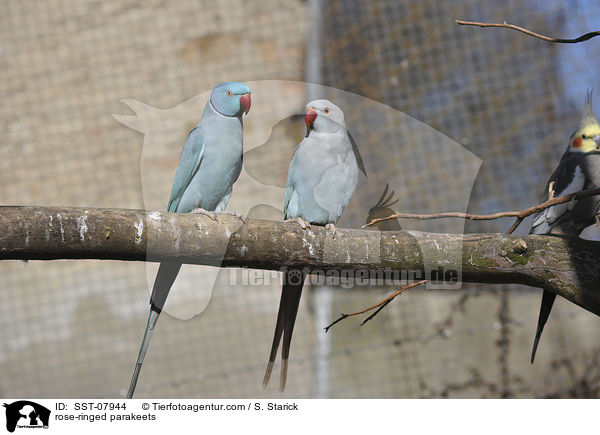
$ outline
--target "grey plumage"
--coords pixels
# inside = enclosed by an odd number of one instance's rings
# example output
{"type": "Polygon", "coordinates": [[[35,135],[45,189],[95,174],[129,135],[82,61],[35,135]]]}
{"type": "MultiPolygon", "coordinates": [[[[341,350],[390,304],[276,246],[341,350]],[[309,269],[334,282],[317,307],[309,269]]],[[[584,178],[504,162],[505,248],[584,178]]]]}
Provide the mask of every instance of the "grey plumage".
{"type": "MultiPolygon", "coordinates": [[[[600,126],[593,113],[591,99],[591,94],[588,94],[584,115],[580,124],[570,138],[569,144],[559,164],[547,182],[541,202],[548,200],[551,192],[555,196],[561,196],[583,190],[600,188],[600,126]]],[[[600,197],[596,196],[551,207],[540,212],[534,216],[530,234],[560,234],[573,237],[579,236],[586,227],[594,224],[600,207],[600,197]]],[[[554,293],[544,289],[530,361],[533,364],[541,336],[556,297],[554,293]]]]}
{"type": "MultiPolygon", "coordinates": [[[[353,145],[346,129],[343,112],[329,100],[315,100],[306,105],[305,122],[307,126],[307,135],[298,146],[293,156],[289,169],[284,201],[284,216],[286,220],[298,218],[311,224],[332,225],[336,223],[350,200],[357,184],[359,169],[353,145]]],[[[305,277],[302,271],[293,269],[286,272],[269,360],[263,383],[264,387],[268,384],[279,345],[283,336],[280,392],[285,388],[291,339],[305,277]]]]}

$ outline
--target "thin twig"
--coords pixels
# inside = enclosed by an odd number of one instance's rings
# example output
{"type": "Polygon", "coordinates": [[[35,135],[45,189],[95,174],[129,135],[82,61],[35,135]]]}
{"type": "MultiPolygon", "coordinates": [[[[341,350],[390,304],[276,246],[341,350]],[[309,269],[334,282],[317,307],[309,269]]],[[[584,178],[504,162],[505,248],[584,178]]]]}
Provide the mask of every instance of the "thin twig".
{"type": "Polygon", "coordinates": [[[502,23],[491,23],[475,22],[459,20],[455,20],[455,23],[461,25],[468,25],[482,27],[494,27],[507,28],[515,30],[545,41],[557,43],[577,43],[585,41],[600,35],[600,31],[596,31],[590,32],[573,39],[554,38],[543,35],[513,24],[509,24],[505,21],[502,23]]]}
{"type": "Polygon", "coordinates": [[[363,314],[376,308],[378,308],[375,312],[364,320],[361,324],[361,326],[368,322],[370,320],[376,315],[389,303],[396,297],[405,291],[416,286],[426,283],[429,280],[423,280],[405,286],[401,288],[386,298],[376,304],[372,306],[356,312],[347,314],[342,313],[339,318],[323,329],[327,332],[334,325],[344,319],[350,317],[358,315],[363,314]]]}
{"type": "Polygon", "coordinates": [[[516,229],[522,222],[525,219],[522,217],[518,217],[513,224],[507,231],[506,234],[512,234],[516,229]]]}
{"type": "Polygon", "coordinates": [[[543,203],[528,208],[520,211],[507,211],[484,215],[478,214],[472,214],[457,212],[449,212],[429,214],[420,214],[398,213],[385,217],[375,219],[361,227],[364,228],[385,220],[401,218],[408,219],[427,220],[445,218],[458,218],[472,220],[492,220],[507,217],[514,217],[518,218],[514,225],[518,225],[524,219],[529,216],[552,206],[587,197],[600,195],[600,188],[576,192],[571,194],[549,199],[543,203]]]}

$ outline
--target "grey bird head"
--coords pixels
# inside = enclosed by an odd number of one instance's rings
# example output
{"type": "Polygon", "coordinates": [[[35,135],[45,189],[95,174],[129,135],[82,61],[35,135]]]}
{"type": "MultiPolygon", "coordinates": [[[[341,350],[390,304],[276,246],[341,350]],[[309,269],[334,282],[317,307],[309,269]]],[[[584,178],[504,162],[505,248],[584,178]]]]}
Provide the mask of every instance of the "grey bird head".
{"type": "Polygon", "coordinates": [[[341,129],[346,129],[343,111],[337,106],[328,100],[323,99],[311,101],[307,104],[305,112],[305,123],[307,127],[307,137],[311,130],[320,133],[333,133],[338,131],[341,129]]]}

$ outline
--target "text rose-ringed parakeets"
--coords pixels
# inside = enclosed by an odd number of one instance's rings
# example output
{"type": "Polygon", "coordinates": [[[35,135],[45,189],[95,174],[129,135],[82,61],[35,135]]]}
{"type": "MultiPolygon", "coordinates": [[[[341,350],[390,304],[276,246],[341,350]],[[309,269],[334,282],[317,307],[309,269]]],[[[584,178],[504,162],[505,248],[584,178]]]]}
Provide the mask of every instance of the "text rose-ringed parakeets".
{"type": "MultiPolygon", "coordinates": [[[[239,176],[242,166],[243,144],[243,128],[242,115],[250,110],[251,101],[249,88],[244,84],[236,82],[227,82],[214,87],[198,124],[189,134],[182,151],[179,164],[175,176],[168,205],[168,212],[186,213],[198,208],[209,211],[222,211],[226,206],[232,192],[232,186],[239,176]]],[[[161,262],[153,287],[150,303],[150,311],[127,397],[132,398],[143,361],[150,342],[152,333],[170,290],[181,268],[181,263],[170,261],[161,262]]]]}
{"type": "MultiPolygon", "coordinates": [[[[303,229],[311,224],[324,225],[335,235],[335,224],[350,200],[358,181],[359,165],[365,170],[361,160],[346,128],[342,110],[328,100],[316,100],[307,104],[305,114],[307,133],[305,137],[296,149],[289,168],[284,201],[284,219],[296,219],[303,229]]],[[[285,273],[274,336],[268,364],[263,383],[264,387],[268,384],[280,341],[283,340],[280,391],[284,389],[286,383],[288,362],[291,340],[305,276],[300,270],[292,269],[285,273]]]]}

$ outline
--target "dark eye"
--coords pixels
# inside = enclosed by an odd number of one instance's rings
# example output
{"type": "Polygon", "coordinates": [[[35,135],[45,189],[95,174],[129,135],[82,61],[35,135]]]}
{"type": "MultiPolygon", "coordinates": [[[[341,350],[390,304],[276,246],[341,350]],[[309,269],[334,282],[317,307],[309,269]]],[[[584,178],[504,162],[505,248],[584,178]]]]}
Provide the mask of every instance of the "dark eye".
{"type": "Polygon", "coordinates": [[[233,95],[232,91],[228,90],[227,89],[226,94],[229,98],[230,97],[233,95]]]}
{"type": "Polygon", "coordinates": [[[328,108],[326,108],[322,111],[326,114],[329,114],[330,113],[330,109],[328,108]]]}

